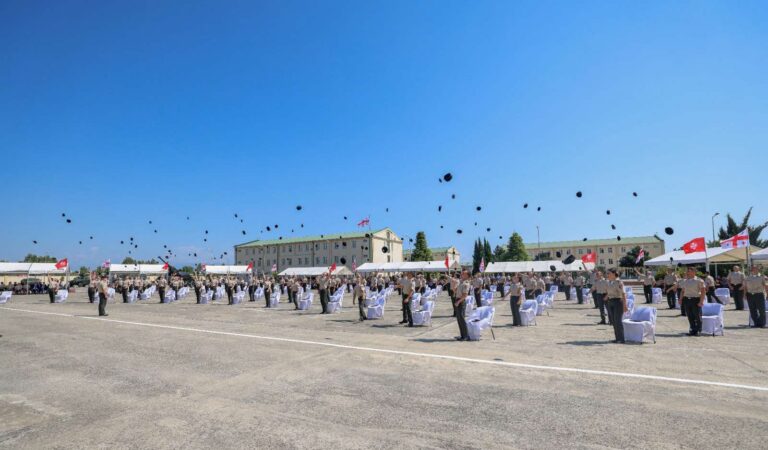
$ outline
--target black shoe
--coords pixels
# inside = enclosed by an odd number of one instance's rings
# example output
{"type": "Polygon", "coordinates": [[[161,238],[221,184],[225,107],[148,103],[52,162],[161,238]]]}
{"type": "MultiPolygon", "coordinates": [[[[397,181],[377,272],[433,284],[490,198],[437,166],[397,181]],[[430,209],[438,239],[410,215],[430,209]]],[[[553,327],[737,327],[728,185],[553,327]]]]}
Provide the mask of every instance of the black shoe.
{"type": "Polygon", "coordinates": [[[603,325],[607,324],[606,321],[603,320],[597,323],[599,325],[603,325]]]}
{"type": "Polygon", "coordinates": [[[458,341],[460,341],[464,340],[464,338],[459,336],[455,336],[454,339],[458,341]]]}
{"type": "Polygon", "coordinates": [[[109,315],[105,313],[106,314],[102,314],[98,315],[101,317],[105,317],[109,315]]]}
{"type": "Polygon", "coordinates": [[[408,322],[404,320],[402,321],[400,321],[399,324],[404,324],[408,322]]]}

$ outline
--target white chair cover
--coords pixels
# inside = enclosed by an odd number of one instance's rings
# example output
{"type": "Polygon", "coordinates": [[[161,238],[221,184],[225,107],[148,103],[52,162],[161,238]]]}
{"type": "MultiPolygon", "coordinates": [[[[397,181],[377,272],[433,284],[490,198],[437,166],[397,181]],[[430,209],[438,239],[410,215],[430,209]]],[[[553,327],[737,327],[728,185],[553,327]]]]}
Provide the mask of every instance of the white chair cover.
{"type": "Polygon", "coordinates": [[[4,292],[0,293],[0,304],[4,304],[11,299],[12,295],[12,291],[2,291],[4,292]]]}
{"type": "Polygon", "coordinates": [[[477,308],[467,322],[467,327],[468,335],[470,340],[480,340],[482,330],[488,329],[492,327],[492,323],[495,312],[495,308],[488,306],[483,306],[478,308],[477,308]]]}
{"type": "Polygon", "coordinates": [[[653,304],[657,304],[662,302],[663,296],[662,289],[660,288],[655,287],[653,288],[652,289],[652,302],[653,304]]]}
{"type": "Polygon", "coordinates": [[[54,302],[57,303],[61,303],[65,302],[68,296],[68,291],[64,289],[59,289],[61,290],[58,290],[55,296],[54,302]]]}
{"type": "Polygon", "coordinates": [[[269,302],[269,306],[270,308],[274,308],[278,306],[281,294],[279,289],[273,292],[270,297],[269,302]]]}
{"type": "Polygon", "coordinates": [[[521,324],[525,326],[536,325],[536,313],[538,309],[538,303],[534,300],[525,300],[521,306],[520,310],[521,320],[521,324]]]}
{"type": "Polygon", "coordinates": [[[129,291],[126,298],[127,298],[128,303],[134,303],[137,299],[138,295],[138,291],[134,289],[134,290],[129,291]]]}
{"type": "Polygon", "coordinates": [[[434,310],[435,302],[430,300],[424,302],[422,309],[412,313],[413,319],[413,324],[419,326],[426,325],[431,326],[431,318],[434,310]]]}
{"type": "Polygon", "coordinates": [[[718,303],[705,303],[702,307],[702,333],[714,336],[718,334],[722,336],[724,333],[724,306],[718,303]]]}
{"type": "Polygon", "coordinates": [[[642,307],[637,309],[631,314],[630,318],[623,319],[625,341],[632,342],[644,342],[646,338],[652,339],[655,344],[656,308],[646,307],[642,307]]]}
{"type": "Polygon", "coordinates": [[[298,303],[298,306],[299,310],[308,310],[311,306],[313,302],[313,296],[314,294],[310,292],[306,292],[300,299],[298,303]]]}
{"type": "Polygon", "coordinates": [[[730,289],[728,288],[718,288],[716,289],[715,290],[715,296],[725,305],[727,305],[731,303],[731,296],[730,289]]]}

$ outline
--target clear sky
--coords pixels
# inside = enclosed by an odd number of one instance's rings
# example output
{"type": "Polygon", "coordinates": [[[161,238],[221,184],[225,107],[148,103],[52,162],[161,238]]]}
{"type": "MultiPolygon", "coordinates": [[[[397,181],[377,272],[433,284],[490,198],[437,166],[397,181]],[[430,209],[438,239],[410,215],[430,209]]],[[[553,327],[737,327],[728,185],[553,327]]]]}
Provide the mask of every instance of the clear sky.
{"type": "Polygon", "coordinates": [[[0,222],[0,259],[16,261],[29,252],[69,257],[74,266],[124,258],[131,235],[139,245],[130,256],[148,258],[162,254],[166,244],[179,256],[173,263],[208,262],[237,243],[253,239],[356,230],[355,222],[370,214],[372,228],[388,226],[404,237],[424,229],[431,246],[456,245],[469,258],[474,238],[487,236],[494,247],[516,230],[535,243],[538,224],[542,241],[661,234],[670,225],[676,232],[666,240],[670,249],[695,236],[711,236],[710,216],[716,211],[741,215],[752,205],[755,220],[768,221],[768,126],[768,6],[767,2],[507,1],[319,1],[52,1],[6,0],[0,3],[0,163],[2,167],[2,218],[0,222]],[[451,183],[437,183],[446,171],[455,175],[451,183]],[[277,223],[278,230],[259,232],[277,223]]]}

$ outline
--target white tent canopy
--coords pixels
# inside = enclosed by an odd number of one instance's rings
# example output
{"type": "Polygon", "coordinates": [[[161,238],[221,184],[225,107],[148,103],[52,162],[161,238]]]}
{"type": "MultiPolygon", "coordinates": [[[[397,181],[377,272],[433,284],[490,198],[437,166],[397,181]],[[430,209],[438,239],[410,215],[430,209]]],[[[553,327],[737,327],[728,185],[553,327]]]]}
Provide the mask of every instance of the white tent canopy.
{"type": "MultiPolygon", "coordinates": [[[[439,261],[424,261],[402,262],[378,263],[365,263],[357,268],[357,272],[362,273],[391,272],[447,272],[444,259],[439,261]]],[[[460,269],[460,265],[456,260],[451,265],[451,270],[460,269]]]]}
{"type": "Polygon", "coordinates": [[[169,271],[163,268],[164,265],[160,264],[110,264],[109,268],[110,274],[122,275],[129,274],[152,275],[158,275],[165,274],[169,271]]]}
{"type": "Polygon", "coordinates": [[[61,269],[57,269],[54,263],[18,263],[0,262],[0,274],[5,274],[9,275],[14,274],[43,275],[63,275],[67,273],[67,266],[61,269]]]}
{"type": "Polygon", "coordinates": [[[764,261],[768,260],[768,249],[763,249],[751,254],[751,259],[757,261],[764,261]]]}
{"type": "Polygon", "coordinates": [[[551,272],[554,266],[554,271],[561,272],[585,271],[594,269],[594,263],[584,263],[579,260],[567,265],[558,260],[552,260],[550,261],[526,261],[498,262],[490,263],[485,270],[486,273],[513,273],[540,272],[551,272]]]}
{"type": "MultiPolygon", "coordinates": [[[[329,272],[330,266],[324,267],[300,267],[288,268],[279,273],[280,276],[319,276],[329,272]]],[[[336,270],[331,275],[335,276],[352,275],[352,272],[344,266],[337,266],[336,270]]]]}
{"type": "Polygon", "coordinates": [[[252,269],[251,269],[246,265],[205,265],[203,268],[203,272],[209,275],[243,275],[252,273],[252,269]]]}
{"type": "MultiPolygon", "coordinates": [[[[681,264],[683,265],[700,264],[706,264],[708,261],[710,264],[727,263],[743,263],[746,259],[746,248],[741,248],[725,249],[718,247],[709,247],[706,252],[698,252],[686,254],[681,250],[672,251],[659,256],[645,262],[645,266],[665,266],[681,264]]],[[[752,246],[749,251],[753,254],[758,252],[759,248],[752,246]]]]}

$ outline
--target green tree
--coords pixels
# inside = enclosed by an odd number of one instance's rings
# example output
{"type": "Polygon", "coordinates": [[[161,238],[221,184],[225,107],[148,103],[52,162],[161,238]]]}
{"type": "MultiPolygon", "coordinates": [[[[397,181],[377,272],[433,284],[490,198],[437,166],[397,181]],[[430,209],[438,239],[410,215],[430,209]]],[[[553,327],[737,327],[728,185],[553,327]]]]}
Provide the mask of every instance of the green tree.
{"type": "Polygon", "coordinates": [[[130,257],[125,257],[122,262],[122,264],[137,264],[136,260],[130,257]]]}
{"type": "Polygon", "coordinates": [[[509,261],[529,261],[530,258],[526,250],[521,236],[518,233],[514,232],[513,233],[509,240],[507,247],[507,251],[506,258],[509,261]]]}
{"type": "Polygon", "coordinates": [[[645,261],[651,259],[648,253],[645,254],[643,259],[640,263],[636,263],[641,247],[637,246],[629,250],[626,255],[620,258],[619,263],[619,267],[638,267],[643,266],[645,261]]]}
{"type": "Polygon", "coordinates": [[[426,237],[424,231],[419,231],[416,235],[416,239],[414,248],[411,254],[411,261],[432,261],[433,257],[431,250],[428,247],[426,237]]]}
{"type": "Polygon", "coordinates": [[[182,272],[191,273],[195,272],[194,271],[194,268],[190,266],[183,266],[181,269],[182,272]]]}
{"type": "Polygon", "coordinates": [[[768,247],[768,240],[760,239],[760,236],[763,231],[768,225],[768,221],[752,226],[749,225],[749,221],[751,216],[752,209],[751,206],[747,212],[739,223],[736,222],[729,212],[726,216],[727,223],[725,228],[721,227],[718,232],[718,240],[707,243],[710,246],[720,246],[720,241],[731,237],[747,229],[750,240],[750,244],[763,248],[768,247]]]}
{"type": "Polygon", "coordinates": [[[492,261],[493,263],[493,255],[490,244],[484,237],[483,242],[483,256],[485,260],[485,267],[487,267],[492,261]]]}
{"type": "Polygon", "coordinates": [[[37,263],[54,263],[58,261],[56,257],[46,255],[44,256],[32,254],[27,254],[22,262],[37,263]]]}
{"type": "Polygon", "coordinates": [[[506,257],[506,250],[503,246],[497,245],[494,249],[493,254],[493,258],[494,262],[498,262],[505,261],[506,257]]]}
{"type": "Polygon", "coordinates": [[[90,271],[90,269],[89,268],[85,266],[81,266],[78,270],[78,274],[81,276],[85,277],[89,275],[90,271]]]}
{"type": "Polygon", "coordinates": [[[480,262],[483,256],[483,247],[481,242],[479,238],[474,242],[473,257],[473,266],[472,273],[478,273],[479,269],[480,262]]]}

